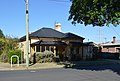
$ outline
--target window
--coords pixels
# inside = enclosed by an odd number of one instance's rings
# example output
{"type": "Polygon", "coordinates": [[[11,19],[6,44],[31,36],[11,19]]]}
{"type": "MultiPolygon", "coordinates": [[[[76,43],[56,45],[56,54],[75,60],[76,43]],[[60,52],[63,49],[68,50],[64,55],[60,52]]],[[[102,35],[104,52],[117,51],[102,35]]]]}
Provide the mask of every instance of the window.
{"type": "Polygon", "coordinates": [[[76,53],[79,54],[79,48],[77,46],[76,51],[76,53]]]}
{"type": "Polygon", "coordinates": [[[41,52],[44,52],[45,50],[45,46],[42,46],[41,49],[42,49],[41,52]]]}
{"type": "Polygon", "coordinates": [[[74,48],[72,48],[70,50],[72,55],[73,53],[74,55],[74,48]]]}
{"type": "Polygon", "coordinates": [[[40,52],[40,46],[36,46],[36,52],[40,52]]]}
{"type": "Polygon", "coordinates": [[[46,46],[46,50],[50,51],[49,47],[51,46],[46,46]]]}
{"type": "Polygon", "coordinates": [[[50,52],[51,50],[54,54],[54,46],[50,46],[49,49],[50,47],[50,52]]]}

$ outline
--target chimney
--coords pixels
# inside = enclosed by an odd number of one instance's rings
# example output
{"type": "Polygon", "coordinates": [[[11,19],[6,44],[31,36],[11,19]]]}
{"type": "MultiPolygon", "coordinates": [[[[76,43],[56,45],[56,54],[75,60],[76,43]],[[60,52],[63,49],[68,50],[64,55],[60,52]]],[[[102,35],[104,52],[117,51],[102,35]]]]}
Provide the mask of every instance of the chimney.
{"type": "Polygon", "coordinates": [[[61,24],[60,23],[56,23],[55,26],[55,30],[62,32],[61,31],[61,24]]]}
{"type": "Polygon", "coordinates": [[[113,43],[116,43],[116,37],[114,35],[113,39],[113,43]]]}

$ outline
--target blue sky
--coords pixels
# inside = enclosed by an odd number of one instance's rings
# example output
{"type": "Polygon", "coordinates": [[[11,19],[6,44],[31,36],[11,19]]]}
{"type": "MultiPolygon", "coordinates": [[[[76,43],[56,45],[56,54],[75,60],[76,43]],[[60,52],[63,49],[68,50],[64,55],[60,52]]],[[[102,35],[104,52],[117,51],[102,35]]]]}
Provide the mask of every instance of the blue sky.
{"type": "MultiPolygon", "coordinates": [[[[62,32],[66,33],[67,32],[71,32],[80,36],[84,37],[85,39],[85,41],[92,41],[97,43],[100,42],[105,42],[105,37],[106,39],[106,41],[111,41],[113,36],[116,36],[117,40],[120,40],[120,32],[119,34],[120,29],[120,25],[116,27],[114,27],[111,25],[108,27],[104,26],[106,27],[99,28],[99,27],[86,26],[79,24],[78,24],[75,26],[71,24],[71,21],[68,21],[69,11],[71,3],[69,0],[29,0],[29,31],[32,32],[41,28],[44,27],[54,28],[54,23],[57,22],[61,23],[62,25],[62,32]]],[[[25,31],[26,31],[25,26],[25,1],[23,0],[0,0],[0,29],[2,29],[4,34],[16,37],[20,37],[26,34],[25,31]]]]}

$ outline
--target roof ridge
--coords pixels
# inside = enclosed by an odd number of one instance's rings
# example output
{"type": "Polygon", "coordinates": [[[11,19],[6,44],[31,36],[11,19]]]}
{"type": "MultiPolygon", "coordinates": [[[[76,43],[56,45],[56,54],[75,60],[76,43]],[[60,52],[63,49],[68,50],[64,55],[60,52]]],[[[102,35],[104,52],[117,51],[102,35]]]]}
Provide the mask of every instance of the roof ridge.
{"type": "Polygon", "coordinates": [[[52,28],[43,27],[43,28],[40,29],[50,29],[54,31],[59,32],[63,34],[66,34],[60,31],[58,31],[52,28]]]}

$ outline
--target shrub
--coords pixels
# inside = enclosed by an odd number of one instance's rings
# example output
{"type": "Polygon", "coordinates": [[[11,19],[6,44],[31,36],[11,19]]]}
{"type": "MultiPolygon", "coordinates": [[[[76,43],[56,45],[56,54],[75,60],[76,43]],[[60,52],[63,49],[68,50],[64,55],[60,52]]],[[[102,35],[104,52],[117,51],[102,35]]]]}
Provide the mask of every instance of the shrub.
{"type": "MultiPolygon", "coordinates": [[[[19,58],[19,62],[21,62],[21,51],[19,50],[10,50],[8,53],[8,62],[11,63],[11,58],[13,55],[17,55],[19,58]]],[[[14,57],[13,56],[12,61],[15,65],[17,63],[17,59],[18,58],[14,57]]],[[[23,53],[22,52],[22,54],[23,54],[23,53]]]]}
{"type": "Polygon", "coordinates": [[[36,62],[41,63],[52,62],[53,60],[54,55],[53,52],[49,51],[45,51],[43,52],[36,52],[36,62]]]}
{"type": "Polygon", "coordinates": [[[41,52],[36,52],[36,58],[35,56],[36,62],[37,62],[41,60],[42,58],[43,60],[43,53],[41,52]]]}
{"type": "Polygon", "coordinates": [[[0,56],[0,61],[5,63],[8,62],[8,54],[6,50],[4,51],[3,52],[0,56]]]}
{"type": "Polygon", "coordinates": [[[53,61],[56,62],[60,62],[60,58],[61,57],[57,56],[53,58],[53,61]]]}

